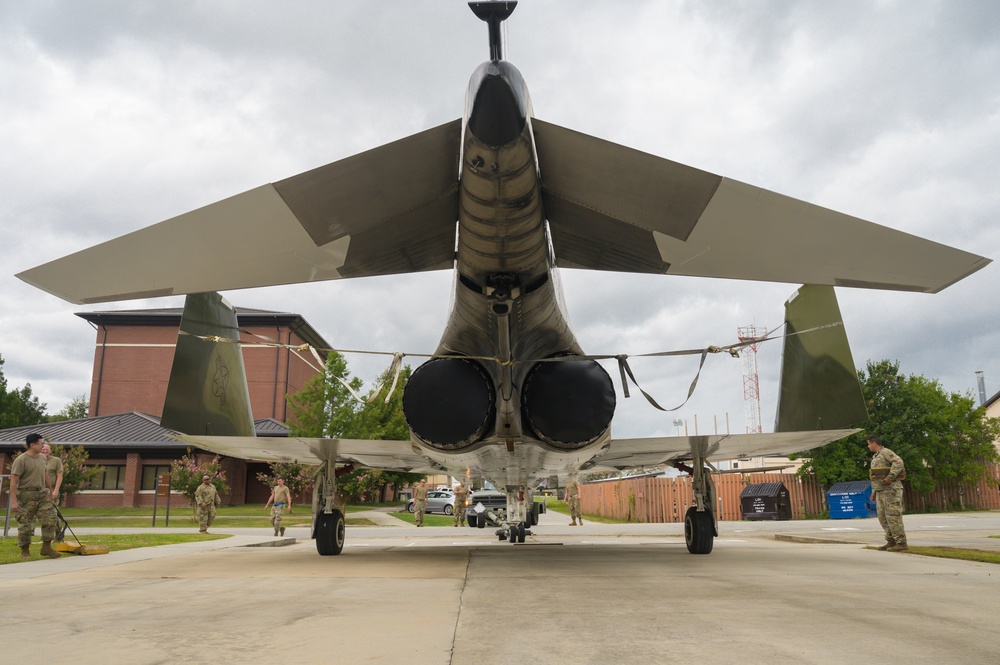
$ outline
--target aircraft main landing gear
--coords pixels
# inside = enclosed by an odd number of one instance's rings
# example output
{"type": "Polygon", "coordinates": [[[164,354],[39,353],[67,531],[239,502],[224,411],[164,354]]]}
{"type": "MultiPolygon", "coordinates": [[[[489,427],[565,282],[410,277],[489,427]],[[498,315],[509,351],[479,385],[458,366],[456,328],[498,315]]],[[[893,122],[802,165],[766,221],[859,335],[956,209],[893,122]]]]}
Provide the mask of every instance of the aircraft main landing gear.
{"type": "Polygon", "coordinates": [[[331,455],[327,461],[321,465],[317,475],[313,493],[313,526],[312,535],[315,539],[318,553],[323,556],[338,555],[343,551],[346,535],[345,519],[342,511],[334,507],[334,499],[336,479],[335,456],[331,455]]]}
{"type": "Polygon", "coordinates": [[[697,444],[692,444],[693,468],[692,486],[695,497],[695,505],[688,508],[685,517],[685,541],[689,552],[693,554],[710,554],[713,548],[715,538],[718,534],[717,521],[715,517],[715,508],[718,504],[715,486],[711,476],[711,469],[704,457],[703,449],[697,444]]]}

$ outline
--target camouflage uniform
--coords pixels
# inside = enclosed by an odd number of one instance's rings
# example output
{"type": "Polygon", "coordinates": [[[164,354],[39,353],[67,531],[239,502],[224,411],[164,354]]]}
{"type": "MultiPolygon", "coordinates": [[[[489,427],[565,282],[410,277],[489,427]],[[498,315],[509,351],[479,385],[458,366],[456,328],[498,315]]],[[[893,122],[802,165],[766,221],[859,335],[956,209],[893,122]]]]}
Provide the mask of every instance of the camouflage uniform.
{"type": "Polygon", "coordinates": [[[414,510],[415,522],[417,526],[422,526],[428,493],[428,489],[425,486],[419,485],[414,489],[414,510]]]}
{"type": "Polygon", "coordinates": [[[571,479],[566,486],[566,493],[568,509],[572,520],[570,525],[577,525],[577,520],[579,520],[579,525],[582,525],[582,516],[580,508],[580,504],[578,484],[575,479],[571,479]]]}
{"type": "Polygon", "coordinates": [[[201,483],[195,493],[195,500],[198,508],[199,524],[200,532],[207,533],[207,528],[213,523],[216,516],[216,506],[221,505],[221,500],[215,487],[211,483],[207,484],[201,483]]]}
{"type": "Polygon", "coordinates": [[[22,550],[29,546],[34,533],[36,519],[40,523],[43,542],[49,542],[55,539],[56,516],[51,502],[51,492],[46,486],[46,468],[44,458],[40,455],[33,457],[25,453],[18,456],[14,461],[11,468],[11,475],[19,476],[17,492],[18,510],[15,515],[19,524],[18,533],[18,543],[22,550]]]}
{"type": "Polygon", "coordinates": [[[455,526],[464,526],[466,522],[466,509],[468,490],[464,485],[459,485],[455,490],[454,514],[453,515],[455,526]]]}
{"type": "Polygon", "coordinates": [[[882,447],[875,453],[871,463],[870,475],[873,496],[875,495],[878,519],[885,532],[887,546],[906,546],[907,542],[903,524],[903,485],[901,481],[905,476],[905,468],[902,459],[888,448],[882,447]],[[881,482],[884,477],[890,479],[892,484],[886,485],[881,482]]]}
{"type": "MultiPolygon", "coordinates": [[[[58,457],[52,456],[46,461],[46,471],[48,478],[50,488],[55,489],[58,476],[64,472],[62,460],[58,457]]],[[[54,510],[58,508],[61,494],[52,500],[54,510]]]]}
{"type": "Polygon", "coordinates": [[[271,523],[275,531],[275,535],[284,534],[284,530],[281,526],[282,518],[286,508],[290,503],[290,492],[287,486],[281,485],[275,485],[273,488],[273,494],[274,502],[271,507],[270,516],[271,523]]]}

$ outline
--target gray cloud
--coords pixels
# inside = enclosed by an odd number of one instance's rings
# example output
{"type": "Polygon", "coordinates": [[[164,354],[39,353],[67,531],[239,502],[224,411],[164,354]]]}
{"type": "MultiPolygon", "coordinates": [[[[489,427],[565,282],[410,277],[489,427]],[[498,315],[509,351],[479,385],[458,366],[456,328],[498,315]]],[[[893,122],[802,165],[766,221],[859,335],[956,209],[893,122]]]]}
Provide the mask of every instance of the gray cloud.
{"type": "MultiPolygon", "coordinates": [[[[179,298],[88,308],[69,306],[14,279],[12,273],[253,187],[353,154],[460,116],[467,77],[486,54],[486,29],[462,3],[109,3],[37,2],[0,5],[0,171],[6,191],[1,200],[0,350],[11,385],[31,384],[53,412],[88,389],[95,333],[72,313],[84,309],[178,305],[179,298]]],[[[523,1],[508,24],[508,56],[524,73],[540,118],[992,257],[1000,257],[995,173],[1000,172],[1000,117],[995,72],[1000,70],[1000,18],[992,4],[977,2],[696,2],[564,3],[523,1]]],[[[579,339],[593,352],[638,353],[732,342],[738,325],[780,323],[783,302],[796,286],[564,271],[566,299],[579,339]]],[[[838,292],[859,367],[869,358],[899,358],[904,371],[939,378],[948,390],[975,390],[974,370],[985,370],[989,393],[1000,388],[998,305],[987,296],[997,277],[992,266],[935,296],[842,290],[838,292]]],[[[336,347],[430,352],[437,343],[450,300],[451,276],[442,273],[227,293],[236,305],[301,312],[336,347]]],[[[742,430],[743,394],[739,361],[711,357],[694,398],[678,415],[705,425],[729,415],[731,430],[742,430]]],[[[681,402],[698,363],[682,359],[634,361],[642,382],[663,404],[681,402]]],[[[622,401],[615,433],[636,436],[673,431],[672,419],[634,398],[622,401]]],[[[781,344],[762,346],[760,361],[764,426],[772,422],[781,344]]],[[[353,369],[369,380],[389,362],[361,355],[349,358],[353,369]]]]}

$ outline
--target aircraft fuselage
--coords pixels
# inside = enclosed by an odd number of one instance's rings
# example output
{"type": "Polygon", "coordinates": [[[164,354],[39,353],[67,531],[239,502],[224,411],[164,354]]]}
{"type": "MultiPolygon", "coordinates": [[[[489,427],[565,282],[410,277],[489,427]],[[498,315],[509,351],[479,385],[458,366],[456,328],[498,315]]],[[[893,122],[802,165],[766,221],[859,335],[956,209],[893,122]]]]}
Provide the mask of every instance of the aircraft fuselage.
{"type": "Polygon", "coordinates": [[[539,466],[539,458],[577,450],[607,439],[615,395],[607,374],[593,361],[536,363],[542,359],[583,354],[565,316],[542,204],[542,188],[531,124],[530,96],[519,71],[507,61],[488,61],[476,68],[467,91],[461,155],[455,295],[452,310],[436,354],[455,358],[433,360],[414,371],[403,404],[417,443],[431,456],[461,466],[464,455],[475,455],[477,468],[483,465],[484,443],[505,443],[508,462],[495,460],[490,465],[505,477],[491,479],[507,485],[528,483],[525,470],[535,466],[537,478],[555,470],[550,463],[539,466]],[[468,422],[455,423],[455,413],[478,414],[468,422]]]}

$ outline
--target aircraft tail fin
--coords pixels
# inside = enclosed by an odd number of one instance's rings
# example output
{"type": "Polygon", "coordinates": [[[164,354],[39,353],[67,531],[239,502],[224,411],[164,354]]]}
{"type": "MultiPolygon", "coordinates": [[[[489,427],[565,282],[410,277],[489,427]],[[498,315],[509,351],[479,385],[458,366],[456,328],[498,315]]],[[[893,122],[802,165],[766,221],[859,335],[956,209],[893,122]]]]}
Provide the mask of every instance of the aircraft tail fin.
{"type": "Polygon", "coordinates": [[[187,295],[185,303],[161,421],[161,425],[184,434],[251,437],[255,434],[235,308],[218,293],[207,292],[187,295]]]}
{"type": "Polygon", "coordinates": [[[775,432],[784,432],[847,428],[866,422],[869,418],[833,286],[801,286],[785,304],[785,328],[780,387],[775,432]]]}

